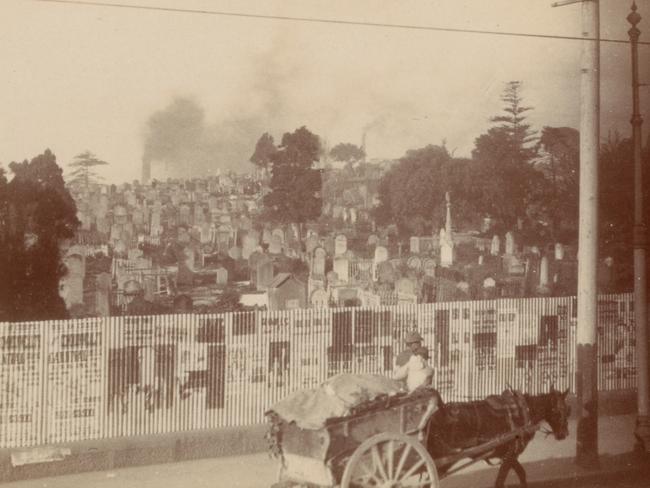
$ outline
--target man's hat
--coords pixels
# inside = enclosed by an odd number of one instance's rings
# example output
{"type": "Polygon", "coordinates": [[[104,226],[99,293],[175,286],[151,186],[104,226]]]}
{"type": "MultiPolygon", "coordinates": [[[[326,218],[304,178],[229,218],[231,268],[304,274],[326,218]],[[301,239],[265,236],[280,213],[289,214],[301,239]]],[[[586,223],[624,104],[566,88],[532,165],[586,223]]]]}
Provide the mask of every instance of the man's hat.
{"type": "Polygon", "coordinates": [[[410,344],[416,342],[422,342],[423,340],[422,336],[416,331],[410,331],[406,334],[405,341],[406,344],[410,344]]]}

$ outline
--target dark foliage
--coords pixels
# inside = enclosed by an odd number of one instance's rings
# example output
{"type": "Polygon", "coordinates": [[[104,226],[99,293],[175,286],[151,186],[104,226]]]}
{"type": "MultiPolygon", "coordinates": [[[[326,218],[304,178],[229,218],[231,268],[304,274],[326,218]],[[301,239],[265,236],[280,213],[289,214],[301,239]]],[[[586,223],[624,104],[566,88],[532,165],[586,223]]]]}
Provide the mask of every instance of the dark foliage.
{"type": "Polygon", "coordinates": [[[285,133],[278,149],[271,157],[272,164],[270,186],[270,192],[264,197],[265,217],[275,222],[302,224],[320,217],[322,202],[321,193],[322,185],[321,174],[319,170],[312,167],[319,158],[320,148],[320,142],[318,137],[303,126],[292,133],[285,133]]]}
{"type": "Polygon", "coordinates": [[[63,240],[73,237],[79,223],[76,217],[76,206],[64,183],[61,168],[57,165],[55,155],[47,150],[42,154],[29,161],[9,165],[14,177],[9,183],[2,175],[0,183],[0,247],[4,251],[0,256],[0,275],[2,279],[0,286],[0,312],[2,320],[19,321],[63,318],[67,315],[64,302],[59,295],[59,282],[66,272],[61,260],[60,247],[63,240]]]}
{"type": "Polygon", "coordinates": [[[364,159],[365,155],[365,151],[361,148],[353,144],[349,143],[339,143],[331,149],[330,156],[335,160],[349,162],[359,161],[364,159]]]}

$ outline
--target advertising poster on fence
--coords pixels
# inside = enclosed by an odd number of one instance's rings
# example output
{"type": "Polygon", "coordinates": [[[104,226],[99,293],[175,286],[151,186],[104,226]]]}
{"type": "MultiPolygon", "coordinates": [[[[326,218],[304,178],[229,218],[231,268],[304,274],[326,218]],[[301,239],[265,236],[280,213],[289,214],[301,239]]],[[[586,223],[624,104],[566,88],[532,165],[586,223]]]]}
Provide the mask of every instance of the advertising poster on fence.
{"type": "Polygon", "coordinates": [[[0,331],[0,446],[7,447],[38,444],[43,440],[39,437],[41,413],[44,406],[41,391],[43,380],[42,356],[44,347],[43,330],[45,323],[3,324],[0,331]]]}
{"type": "Polygon", "coordinates": [[[45,335],[47,339],[46,378],[46,398],[48,409],[47,427],[44,442],[52,443],[68,440],[94,439],[100,437],[104,409],[103,328],[103,321],[94,319],[78,323],[60,322],[49,325],[45,335]]]}

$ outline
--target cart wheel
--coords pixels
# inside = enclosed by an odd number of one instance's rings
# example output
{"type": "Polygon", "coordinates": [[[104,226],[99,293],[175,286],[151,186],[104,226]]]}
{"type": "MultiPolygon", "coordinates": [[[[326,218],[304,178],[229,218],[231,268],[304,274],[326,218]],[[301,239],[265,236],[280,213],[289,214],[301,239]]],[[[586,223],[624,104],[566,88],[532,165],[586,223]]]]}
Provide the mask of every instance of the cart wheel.
{"type": "Polygon", "coordinates": [[[433,460],[423,445],[415,439],[401,434],[383,433],[374,436],[363,442],[354,452],[347,463],[341,481],[341,488],[404,488],[409,487],[438,488],[439,484],[436,466],[433,460]]]}

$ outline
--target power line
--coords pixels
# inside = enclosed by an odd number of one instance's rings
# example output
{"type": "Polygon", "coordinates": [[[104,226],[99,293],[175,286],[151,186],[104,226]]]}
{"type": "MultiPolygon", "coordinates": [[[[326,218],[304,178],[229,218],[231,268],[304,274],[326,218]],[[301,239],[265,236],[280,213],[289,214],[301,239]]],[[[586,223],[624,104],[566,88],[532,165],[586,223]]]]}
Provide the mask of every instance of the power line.
{"type": "MultiPolygon", "coordinates": [[[[271,15],[196,9],[190,9],[136,5],[119,4],[102,2],[91,2],[79,0],[33,0],[41,2],[101,7],[107,7],[175,13],[183,13],[271,20],[330,24],[411,30],[430,31],[487,35],[564,40],[599,40],[606,43],[629,44],[628,40],[602,38],[601,39],[572,36],[564,36],[544,34],[536,34],[517,32],[491,31],[487,30],[454,28],[434,26],[399,24],[333,19],[271,15]]],[[[639,41],[638,45],[650,45],[650,42],[639,41]]]]}

